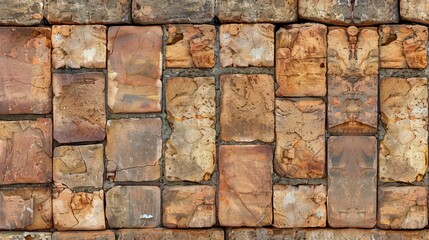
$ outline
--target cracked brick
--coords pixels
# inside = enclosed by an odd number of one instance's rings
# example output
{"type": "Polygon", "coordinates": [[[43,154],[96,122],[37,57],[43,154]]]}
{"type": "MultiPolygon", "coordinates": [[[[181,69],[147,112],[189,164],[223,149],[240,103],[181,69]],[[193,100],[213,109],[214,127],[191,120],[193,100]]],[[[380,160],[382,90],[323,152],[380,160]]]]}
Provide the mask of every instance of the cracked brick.
{"type": "Polygon", "coordinates": [[[224,240],[224,233],[223,229],[214,228],[197,230],[198,229],[191,229],[184,230],[176,229],[156,228],[151,229],[121,229],[116,232],[118,240],[162,240],[166,239],[185,240],[224,240]]]}
{"type": "Polygon", "coordinates": [[[115,240],[115,236],[114,231],[110,231],[106,230],[108,231],[82,231],[76,232],[78,231],[64,232],[54,232],[52,235],[52,240],[115,240]]]}
{"type": "Polygon", "coordinates": [[[0,6],[0,24],[5,25],[36,25],[40,24],[43,19],[43,12],[44,0],[22,0],[18,1],[14,0],[3,0],[0,6]]]}

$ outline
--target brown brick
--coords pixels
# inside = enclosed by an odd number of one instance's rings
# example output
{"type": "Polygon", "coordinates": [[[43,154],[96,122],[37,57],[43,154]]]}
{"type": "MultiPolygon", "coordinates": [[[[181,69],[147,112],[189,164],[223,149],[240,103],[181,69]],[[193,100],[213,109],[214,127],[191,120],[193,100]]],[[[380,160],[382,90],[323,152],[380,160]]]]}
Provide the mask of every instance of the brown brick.
{"type": "Polygon", "coordinates": [[[215,79],[212,77],[198,77],[196,78],[169,78],[166,84],[166,108],[172,133],[166,143],[165,158],[165,174],[168,181],[191,181],[198,182],[204,180],[209,180],[215,168],[216,143],[215,145],[216,135],[215,126],[216,122],[215,79]]]}
{"type": "Polygon", "coordinates": [[[357,28],[353,26],[347,28],[329,27],[328,40],[328,115],[329,131],[333,134],[375,134],[377,131],[378,73],[378,34],[376,28],[357,28]]]}
{"type": "Polygon", "coordinates": [[[220,26],[220,60],[222,67],[247,67],[251,66],[270,67],[274,67],[274,25],[270,24],[228,24],[220,26]]]}
{"type": "Polygon", "coordinates": [[[190,68],[194,67],[199,68],[213,68],[216,62],[214,49],[216,34],[215,27],[211,25],[167,25],[166,40],[166,68],[190,68]]]}
{"type": "Polygon", "coordinates": [[[429,230],[420,230],[416,231],[410,230],[409,231],[403,230],[397,231],[387,230],[389,231],[381,230],[372,230],[372,237],[370,240],[374,239],[381,240],[425,240],[429,239],[429,230]]]}
{"type": "Polygon", "coordinates": [[[45,16],[50,24],[112,24],[131,23],[131,0],[90,0],[92,1],[84,0],[47,0],[45,3],[45,16]]]}
{"type": "Polygon", "coordinates": [[[323,178],[325,170],[325,103],[319,99],[301,99],[276,100],[276,156],[274,164],[274,169],[278,175],[290,178],[323,178]]]}
{"type": "MultiPolygon", "coordinates": [[[[0,190],[0,229],[15,229],[38,230],[49,230],[52,226],[52,212],[51,191],[46,188],[16,188],[18,189],[0,190]]],[[[10,239],[8,238],[2,238],[0,233],[0,239],[10,239]]]]}
{"type": "Polygon", "coordinates": [[[73,25],[56,25],[52,27],[52,61],[53,67],[57,69],[62,67],[73,68],[106,68],[106,26],[100,25],[89,25],[85,26],[73,25]]]}
{"type": "Polygon", "coordinates": [[[103,148],[103,144],[97,144],[95,145],[67,146],[56,147],[54,151],[53,166],[53,179],[56,184],[61,184],[68,188],[87,187],[93,187],[99,189],[103,187],[103,175],[104,171],[103,148]]]}
{"type": "Polygon", "coordinates": [[[151,181],[158,180],[160,176],[160,162],[162,146],[162,138],[161,133],[162,121],[158,118],[148,118],[146,119],[131,119],[109,120],[107,126],[107,143],[106,147],[107,169],[108,175],[111,180],[118,181],[151,181]]]}
{"type": "Polygon", "coordinates": [[[429,2],[420,0],[400,0],[400,14],[402,19],[408,21],[416,22],[425,24],[429,24],[429,2]]]}
{"type": "Polygon", "coordinates": [[[237,74],[226,74],[220,76],[221,86],[221,106],[220,121],[221,129],[220,138],[224,141],[238,141],[249,142],[257,140],[268,142],[274,141],[274,81],[272,75],[254,74],[249,75],[237,74]]]}
{"type": "Polygon", "coordinates": [[[326,187],[322,185],[316,185],[310,186],[302,185],[298,186],[284,185],[274,185],[274,192],[273,196],[274,206],[274,220],[273,227],[284,228],[309,227],[326,227],[326,187]]]}
{"type": "Polygon", "coordinates": [[[5,240],[25,240],[29,239],[34,240],[51,240],[52,233],[48,232],[14,232],[6,231],[4,232],[0,232],[0,239],[5,240]]]}
{"type": "Polygon", "coordinates": [[[163,193],[163,226],[171,228],[203,228],[212,227],[216,222],[216,214],[215,197],[216,191],[215,187],[199,185],[193,186],[172,186],[164,188],[163,193]]]}
{"type": "Polygon", "coordinates": [[[54,127],[54,139],[61,143],[83,142],[92,141],[102,141],[105,137],[106,116],[105,111],[105,77],[103,73],[90,72],[88,73],[64,74],[53,74],[53,87],[54,97],[53,101],[54,127]]]}
{"type": "Polygon", "coordinates": [[[18,28],[12,27],[0,27],[0,114],[45,114],[51,112],[51,32],[50,28],[40,27],[28,28],[30,27],[22,27],[18,28]]]}
{"type": "Polygon", "coordinates": [[[294,240],[301,239],[297,229],[284,229],[262,228],[230,228],[225,231],[229,240],[278,240],[294,240]]]}
{"type": "Polygon", "coordinates": [[[104,204],[104,191],[102,190],[90,192],[73,192],[67,188],[63,190],[55,190],[53,197],[53,213],[54,227],[58,230],[101,230],[105,229],[104,204]]]}
{"type": "Polygon", "coordinates": [[[276,91],[276,96],[326,96],[326,42],[327,28],[325,25],[312,23],[296,24],[291,25],[286,28],[280,28],[276,34],[276,80],[279,85],[276,91]]]}
{"type": "MultiPolygon", "coordinates": [[[[338,240],[336,239],[343,240],[358,240],[356,239],[363,240],[378,240],[380,239],[374,237],[378,236],[376,234],[372,234],[370,230],[356,229],[318,229],[316,230],[311,230],[305,231],[305,233],[302,239],[309,240],[329,240],[338,240]]],[[[399,239],[397,240],[401,240],[403,239],[399,239]]]]}
{"type": "Polygon", "coordinates": [[[38,119],[35,121],[0,121],[0,172],[2,173],[0,179],[0,184],[33,183],[44,183],[51,182],[52,178],[52,124],[51,119],[38,119]]]}
{"type": "Polygon", "coordinates": [[[115,240],[115,235],[113,231],[107,231],[84,231],[76,232],[78,231],[68,232],[54,232],[52,236],[52,240],[115,240]]]}
{"type": "Polygon", "coordinates": [[[428,99],[427,78],[384,78],[381,79],[380,94],[381,118],[385,131],[384,137],[380,143],[379,166],[379,174],[381,181],[390,182],[394,181],[407,182],[422,181],[428,167],[428,132],[427,128],[428,120],[428,99]]]}
{"type": "Polygon", "coordinates": [[[221,226],[263,226],[272,224],[272,160],[273,156],[271,146],[265,145],[223,145],[219,147],[219,201],[218,212],[219,222],[221,226]]]}
{"type": "Polygon", "coordinates": [[[328,199],[327,204],[329,225],[334,228],[341,227],[366,228],[372,228],[376,223],[376,210],[377,192],[376,188],[377,166],[377,142],[376,138],[367,136],[343,136],[339,137],[330,137],[328,143],[328,199]]]}
{"type": "Polygon", "coordinates": [[[160,80],[162,73],[162,37],[163,35],[161,26],[144,27],[124,26],[109,27],[108,36],[108,104],[110,112],[115,113],[126,113],[161,112],[161,100],[162,84],[160,80]]]}
{"type": "Polygon", "coordinates": [[[43,10],[44,0],[22,0],[18,1],[14,0],[3,0],[0,6],[0,25],[35,25],[40,24],[43,18],[43,10]]]}
{"type": "Polygon", "coordinates": [[[131,228],[156,227],[160,225],[161,211],[161,197],[160,188],[157,186],[116,186],[106,192],[106,216],[108,223],[111,228],[131,228]]]}
{"type": "Polygon", "coordinates": [[[169,240],[171,239],[178,240],[224,240],[224,233],[223,229],[212,228],[208,229],[195,230],[177,230],[161,228],[156,228],[152,229],[121,229],[116,232],[117,238],[119,240],[169,240]]]}

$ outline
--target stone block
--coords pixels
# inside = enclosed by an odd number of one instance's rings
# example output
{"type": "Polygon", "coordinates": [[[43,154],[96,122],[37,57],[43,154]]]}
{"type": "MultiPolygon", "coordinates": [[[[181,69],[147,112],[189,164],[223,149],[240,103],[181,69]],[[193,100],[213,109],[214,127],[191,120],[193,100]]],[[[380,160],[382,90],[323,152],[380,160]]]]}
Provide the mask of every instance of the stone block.
{"type": "Polygon", "coordinates": [[[281,240],[294,240],[301,239],[300,237],[301,235],[298,230],[294,229],[284,229],[262,228],[227,228],[226,231],[227,239],[232,240],[281,240]]]}
{"type": "Polygon", "coordinates": [[[399,7],[400,5],[400,14],[402,19],[407,21],[416,22],[424,24],[429,24],[429,2],[425,1],[417,0],[400,0],[399,7]]]}
{"type": "Polygon", "coordinates": [[[119,240],[168,240],[172,239],[177,240],[224,240],[224,233],[223,229],[214,228],[197,230],[198,229],[188,230],[173,229],[159,228],[154,228],[152,229],[121,229],[116,232],[117,238],[119,240]]]}
{"type": "Polygon", "coordinates": [[[43,12],[44,0],[3,0],[0,6],[0,25],[36,25],[40,24],[43,18],[43,12]]]}
{"type": "Polygon", "coordinates": [[[82,231],[76,232],[78,231],[64,232],[54,232],[52,236],[52,240],[115,240],[115,235],[113,231],[105,230],[107,231],[82,231]]]}
{"type": "Polygon", "coordinates": [[[29,240],[27,239],[36,240],[51,240],[52,234],[53,233],[47,232],[24,232],[12,231],[14,232],[8,231],[4,231],[6,232],[0,232],[0,239],[5,240],[29,240]]]}

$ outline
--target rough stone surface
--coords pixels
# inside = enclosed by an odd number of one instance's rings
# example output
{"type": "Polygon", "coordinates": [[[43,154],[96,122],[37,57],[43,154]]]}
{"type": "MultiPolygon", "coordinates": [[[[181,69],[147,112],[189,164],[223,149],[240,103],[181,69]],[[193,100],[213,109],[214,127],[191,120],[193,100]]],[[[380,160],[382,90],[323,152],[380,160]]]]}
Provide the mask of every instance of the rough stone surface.
{"type": "Polygon", "coordinates": [[[160,176],[160,162],[162,146],[162,139],[161,134],[162,120],[158,118],[149,118],[145,119],[131,119],[109,120],[107,126],[107,139],[106,152],[108,177],[112,180],[117,181],[151,181],[158,180],[160,176]]]}
{"type": "Polygon", "coordinates": [[[35,25],[40,24],[43,18],[43,10],[44,0],[3,0],[0,6],[0,25],[35,25]]]}
{"type": "Polygon", "coordinates": [[[54,232],[52,236],[52,240],[115,240],[115,235],[113,231],[107,231],[84,231],[76,232],[78,231],[66,232],[54,232]]]}
{"type": "Polygon", "coordinates": [[[363,136],[343,136],[339,137],[330,137],[328,143],[328,199],[327,203],[328,215],[328,222],[331,227],[373,228],[376,224],[377,176],[377,141],[375,137],[363,136]]]}
{"type": "Polygon", "coordinates": [[[194,67],[199,68],[213,68],[216,62],[214,49],[216,34],[215,27],[211,25],[168,25],[166,33],[166,68],[190,68],[194,67]]]}
{"type": "MultiPolygon", "coordinates": [[[[19,189],[0,190],[0,229],[15,229],[38,230],[49,230],[52,226],[52,214],[51,191],[46,188],[17,188],[19,189]]],[[[0,234],[0,239],[3,239],[1,235],[0,234]]]]}
{"type": "Polygon", "coordinates": [[[56,147],[54,151],[53,166],[53,178],[54,182],[68,188],[86,187],[103,188],[103,182],[104,164],[103,155],[103,144],[97,144],[95,145],[67,146],[56,147]]]}
{"type": "Polygon", "coordinates": [[[50,24],[116,24],[131,23],[131,0],[90,0],[92,1],[84,0],[45,0],[45,16],[50,24]]]}
{"type": "Polygon", "coordinates": [[[215,145],[216,135],[215,126],[216,122],[215,79],[212,77],[198,77],[196,78],[169,78],[166,84],[166,107],[168,118],[172,133],[166,143],[165,158],[165,174],[168,180],[173,181],[192,181],[196,182],[204,180],[209,180],[215,168],[216,143],[215,145]]]}
{"type": "Polygon", "coordinates": [[[274,67],[274,25],[270,24],[228,24],[220,26],[220,62],[223,67],[247,67],[251,66],[268,67],[274,67]]]}
{"type": "Polygon", "coordinates": [[[6,231],[4,232],[0,232],[0,239],[5,240],[29,240],[27,239],[34,240],[51,240],[52,233],[48,232],[16,232],[6,231]]]}
{"type": "Polygon", "coordinates": [[[329,27],[328,40],[328,122],[330,134],[375,134],[377,131],[378,73],[379,52],[378,47],[378,34],[376,28],[357,28],[353,26],[347,28],[329,27]]]}
{"type": "Polygon", "coordinates": [[[51,32],[50,28],[42,27],[33,27],[35,28],[23,27],[18,28],[10,27],[0,27],[0,114],[45,114],[51,112],[51,32]]]}
{"type": "Polygon", "coordinates": [[[422,181],[428,167],[428,132],[427,128],[428,120],[428,99],[427,78],[385,78],[381,80],[380,93],[381,119],[385,130],[385,134],[380,144],[379,165],[379,174],[382,181],[389,182],[394,181],[407,182],[422,181]]]}
{"type": "Polygon", "coordinates": [[[257,140],[268,142],[274,141],[274,81],[272,75],[255,74],[251,75],[237,74],[225,74],[220,77],[221,92],[220,121],[221,129],[220,138],[224,141],[236,141],[249,142],[257,140]]]}
{"type": "Polygon", "coordinates": [[[192,230],[176,230],[161,228],[155,228],[151,229],[122,229],[118,230],[116,235],[118,240],[165,240],[169,239],[180,240],[224,240],[224,232],[222,229],[210,228],[212,229],[192,230]]]}
{"type": "Polygon", "coordinates": [[[105,77],[103,73],[97,73],[58,74],[53,74],[53,87],[54,97],[53,101],[54,129],[54,139],[61,143],[83,142],[90,141],[102,141],[105,137],[106,114],[105,113],[105,77]]]}
{"type": "Polygon", "coordinates": [[[137,228],[156,227],[160,225],[161,213],[161,197],[160,188],[157,186],[116,186],[106,192],[106,216],[108,223],[111,228],[137,228]]]}
{"type": "Polygon", "coordinates": [[[52,66],[57,69],[62,67],[73,68],[106,68],[106,26],[100,25],[88,25],[84,26],[74,25],[54,25],[52,28],[52,66]]]}
{"type": "Polygon", "coordinates": [[[290,178],[323,178],[325,171],[325,103],[320,99],[301,99],[276,100],[276,146],[274,168],[278,175],[290,178]]]}
{"type": "Polygon", "coordinates": [[[91,192],[73,192],[68,189],[55,189],[53,196],[53,213],[54,227],[58,230],[101,230],[105,229],[104,204],[104,194],[103,190],[91,192]]]}
{"type": "Polygon", "coordinates": [[[126,26],[109,27],[108,36],[108,104],[110,112],[115,113],[126,113],[161,112],[161,100],[162,84],[160,80],[162,73],[162,37],[163,35],[161,26],[144,27],[126,26]]]}
{"type": "Polygon", "coordinates": [[[0,185],[6,184],[27,183],[46,183],[52,181],[52,124],[51,119],[39,119],[35,121],[0,121],[0,185]]]}
{"type": "Polygon", "coordinates": [[[260,226],[271,225],[272,221],[272,182],[271,177],[273,172],[272,167],[272,150],[271,146],[265,145],[223,145],[219,147],[219,198],[218,215],[220,226],[260,226]]]}
{"type": "Polygon", "coordinates": [[[163,226],[171,228],[195,228],[212,227],[216,222],[216,210],[215,201],[216,189],[212,186],[204,186],[173,186],[164,188],[163,193],[163,226]]]}
{"type": "Polygon", "coordinates": [[[400,0],[400,14],[402,19],[404,20],[421,23],[425,24],[429,24],[429,2],[425,1],[417,0],[400,0]]]}
{"type": "Polygon", "coordinates": [[[277,96],[326,96],[326,44],[327,27],[321,24],[307,23],[305,24],[295,24],[291,25],[286,28],[280,28],[276,34],[276,80],[279,85],[276,91],[277,96]]]}
{"type": "Polygon", "coordinates": [[[279,228],[311,227],[326,227],[326,187],[322,185],[307,186],[305,185],[296,186],[286,185],[274,185],[274,193],[273,197],[274,205],[274,219],[273,226],[279,228]]]}
{"type": "Polygon", "coordinates": [[[362,240],[422,240],[427,240],[429,232],[428,230],[410,231],[389,231],[374,229],[375,230],[352,229],[319,229],[317,230],[310,230],[303,232],[304,236],[301,235],[302,239],[311,240],[330,239],[349,240],[353,240],[357,239],[362,240]]]}
{"type": "Polygon", "coordinates": [[[227,239],[232,240],[296,240],[301,239],[298,231],[293,229],[284,229],[262,228],[230,228],[226,230],[227,239]]]}
{"type": "Polygon", "coordinates": [[[380,40],[380,68],[426,68],[427,64],[427,58],[428,32],[427,27],[418,25],[384,25],[379,28],[380,40]]]}

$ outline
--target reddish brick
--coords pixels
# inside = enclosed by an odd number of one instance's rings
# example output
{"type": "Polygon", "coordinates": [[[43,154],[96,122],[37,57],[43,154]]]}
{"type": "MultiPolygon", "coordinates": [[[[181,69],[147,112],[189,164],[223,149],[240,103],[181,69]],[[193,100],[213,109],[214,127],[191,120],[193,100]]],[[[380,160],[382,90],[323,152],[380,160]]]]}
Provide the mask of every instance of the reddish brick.
{"type": "Polygon", "coordinates": [[[178,240],[224,240],[224,231],[221,229],[214,228],[198,230],[176,230],[161,228],[155,228],[153,229],[121,229],[116,232],[117,234],[118,240],[169,240],[171,239],[178,240]]]}
{"type": "Polygon", "coordinates": [[[52,236],[52,240],[115,240],[115,235],[113,231],[81,231],[79,232],[54,232],[52,236]]]}

